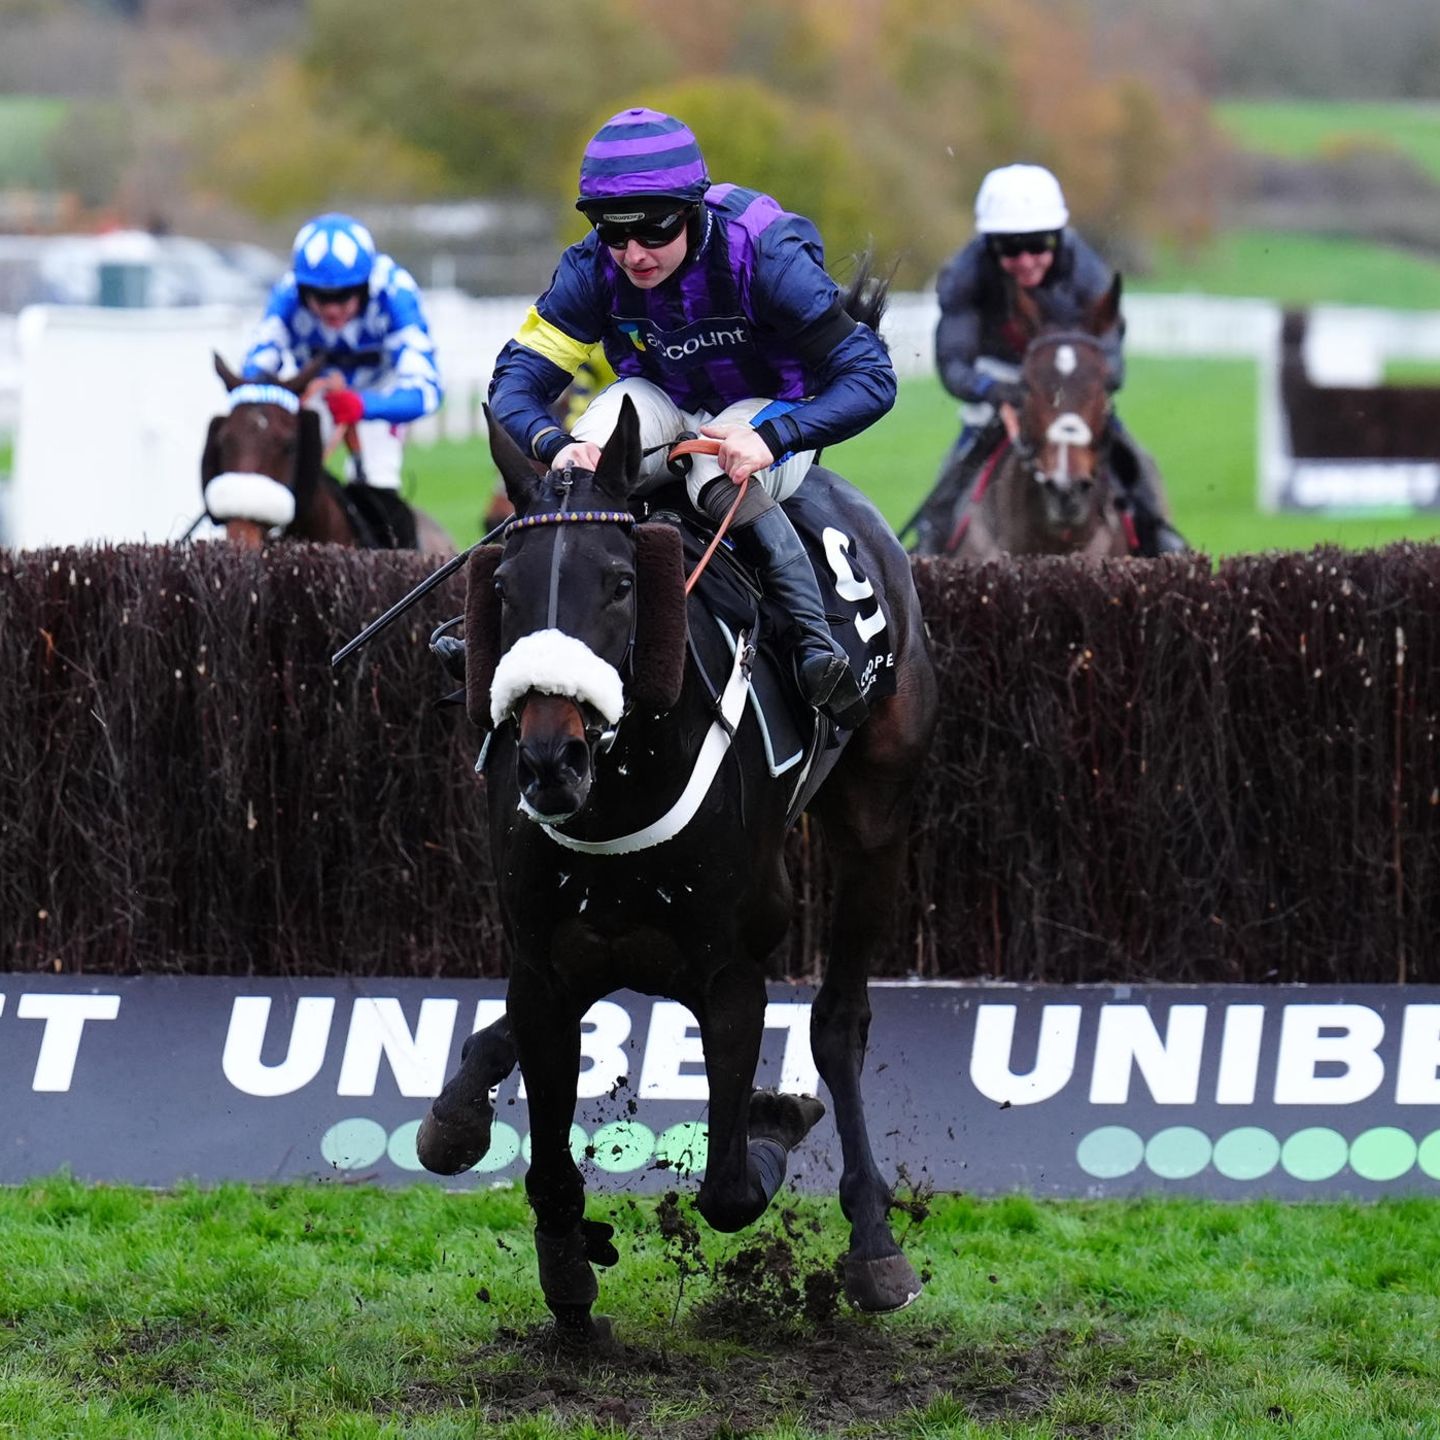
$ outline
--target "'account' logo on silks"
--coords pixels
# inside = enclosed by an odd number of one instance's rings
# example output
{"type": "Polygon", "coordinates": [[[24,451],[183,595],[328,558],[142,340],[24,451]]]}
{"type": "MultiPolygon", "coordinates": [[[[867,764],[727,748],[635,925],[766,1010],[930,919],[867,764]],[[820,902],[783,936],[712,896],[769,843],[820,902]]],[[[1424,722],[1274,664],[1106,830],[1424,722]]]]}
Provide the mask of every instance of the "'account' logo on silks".
{"type": "Polygon", "coordinates": [[[639,325],[633,322],[627,323],[621,322],[619,328],[622,333],[627,336],[636,350],[644,352],[646,347],[639,325]]]}

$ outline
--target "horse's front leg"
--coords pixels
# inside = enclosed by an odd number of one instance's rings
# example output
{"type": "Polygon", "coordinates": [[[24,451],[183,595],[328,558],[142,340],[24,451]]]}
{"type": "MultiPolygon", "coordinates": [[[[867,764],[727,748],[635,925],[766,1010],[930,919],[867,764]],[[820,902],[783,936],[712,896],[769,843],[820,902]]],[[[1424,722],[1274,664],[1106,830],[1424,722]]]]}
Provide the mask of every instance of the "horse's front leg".
{"type": "Polygon", "coordinates": [[[431,1172],[450,1176],[472,1167],[489,1151],[494,1110],[489,1092],[513,1071],[518,1059],[507,1013],[485,1029],[469,1036],[462,1047],[460,1068],[432,1104],[417,1132],[416,1147],[420,1162],[431,1172]]]}
{"type": "Polygon", "coordinates": [[[508,999],[508,1013],[528,1096],[532,1162],[526,1176],[527,1193],[536,1218],[535,1242],[542,1291],[555,1319],[557,1336],[568,1343],[588,1343],[605,1335],[590,1313],[599,1291],[591,1262],[611,1266],[619,1257],[610,1239],[613,1226],[584,1219],[584,1183],[570,1149],[580,1061],[580,1016],[571,1000],[523,969],[512,978],[508,999]]]}
{"type": "Polygon", "coordinates": [[[763,1030],[766,999],[763,977],[757,966],[730,965],[713,977],[698,1008],[709,1087],[709,1135],[705,1178],[696,1199],[699,1211],[714,1229],[731,1233],[751,1224],[763,1213],[785,1178],[788,1154],[825,1112],[818,1098],[753,1090],[763,1030]]]}

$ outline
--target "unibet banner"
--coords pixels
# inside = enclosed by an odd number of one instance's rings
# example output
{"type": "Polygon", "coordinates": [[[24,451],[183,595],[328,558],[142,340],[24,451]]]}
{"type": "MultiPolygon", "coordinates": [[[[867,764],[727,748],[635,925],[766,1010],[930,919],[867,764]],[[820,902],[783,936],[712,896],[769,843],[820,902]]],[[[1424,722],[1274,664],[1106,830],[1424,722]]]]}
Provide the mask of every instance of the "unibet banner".
{"type": "MultiPolygon", "coordinates": [[[[1429,1191],[1440,1185],[1440,987],[1047,987],[876,982],[864,1098],[877,1157],[885,1175],[934,1190],[1100,1196],[1164,1191],[1295,1196],[1429,1191]]],[[[414,1154],[417,1123],[458,1063],[462,1040],[503,1013],[502,982],[48,977],[0,974],[0,1182],[13,1183],[66,1168],[80,1178],[164,1186],[180,1181],[335,1179],[473,1187],[519,1178],[529,1157],[525,1092],[517,1073],[498,1088],[492,1150],[469,1174],[441,1181],[425,1175],[414,1154]]],[[[683,1005],[623,991],[587,1012],[572,1147],[593,1189],[657,1190],[704,1170],[707,1087],[697,1024],[683,1005]]],[[[771,986],[758,1084],[824,1095],[808,1043],[813,988],[771,986]]],[[[829,1115],[792,1155],[791,1175],[804,1189],[833,1190],[840,1171],[839,1145],[829,1115]]]]}

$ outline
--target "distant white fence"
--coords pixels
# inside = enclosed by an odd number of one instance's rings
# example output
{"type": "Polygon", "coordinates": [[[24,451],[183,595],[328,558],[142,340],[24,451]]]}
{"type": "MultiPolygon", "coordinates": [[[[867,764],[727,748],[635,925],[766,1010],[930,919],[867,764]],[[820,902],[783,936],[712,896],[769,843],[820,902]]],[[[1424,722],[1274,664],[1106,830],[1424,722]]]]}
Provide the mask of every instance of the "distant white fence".
{"type": "MultiPolygon", "coordinates": [[[[255,315],[227,307],[152,310],[67,307],[32,307],[17,323],[0,320],[0,431],[14,416],[15,466],[3,539],[16,546],[172,537],[182,532],[200,510],[199,463],[208,421],[220,409],[223,390],[210,365],[213,349],[237,367],[255,315]]],[[[1128,351],[1135,355],[1245,358],[1256,362],[1259,403],[1257,486],[1261,505],[1275,506],[1289,475],[1283,417],[1278,406],[1279,307],[1268,302],[1224,297],[1127,295],[1128,351]]],[[[497,353],[522,322],[530,299],[473,299],[452,291],[429,291],[426,299],[448,395],[440,414],[418,425],[415,440],[466,439],[484,431],[481,410],[497,353]]],[[[1373,384],[1380,379],[1386,359],[1440,360],[1440,314],[1324,306],[1311,311],[1306,365],[1316,383],[1373,384]]],[[[882,328],[901,376],[931,375],[937,306],[933,293],[894,295],[882,328]]]]}
{"type": "Polygon", "coordinates": [[[18,548],[117,541],[160,541],[180,537],[202,511],[199,467],[209,418],[220,411],[224,388],[212,368],[212,353],[237,354],[246,325],[254,319],[230,308],[115,309],[37,306],[22,310],[16,336],[21,379],[5,541],[18,548]]]}

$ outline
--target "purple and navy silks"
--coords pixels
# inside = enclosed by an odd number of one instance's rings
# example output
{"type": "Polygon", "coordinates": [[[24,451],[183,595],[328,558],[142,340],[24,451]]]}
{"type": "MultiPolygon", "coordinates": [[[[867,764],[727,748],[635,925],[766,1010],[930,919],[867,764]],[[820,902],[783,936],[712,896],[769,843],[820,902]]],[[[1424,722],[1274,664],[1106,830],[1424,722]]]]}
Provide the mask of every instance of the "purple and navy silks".
{"type": "Polygon", "coordinates": [[[838,286],[825,271],[822,241],[811,221],[783,210],[770,196],[728,184],[710,188],[702,207],[700,239],[695,251],[670,278],[650,291],[633,286],[594,232],[567,250],[527,324],[499,355],[489,393],[490,408],[518,445],[547,463],[570,438],[556,429],[548,407],[564,388],[589,347],[599,342],[618,376],[641,376],[662,388],[683,411],[717,413],[735,401],[759,398],[804,402],[765,421],[765,436],[773,454],[812,449],[850,437],[882,417],[894,403],[896,380],[888,354],[874,332],[843,314],[838,286]]]}
{"type": "Polygon", "coordinates": [[[279,374],[288,356],[298,371],[318,353],[328,353],[349,387],[359,392],[365,402],[365,418],[403,424],[436,412],[444,395],[434,347],[417,285],[410,273],[385,254],[378,256],[370,275],[368,299],[357,317],[338,331],[329,331],[301,300],[293,272],[288,272],[277,282],[242,367],[243,379],[257,379],[279,374]]]}

